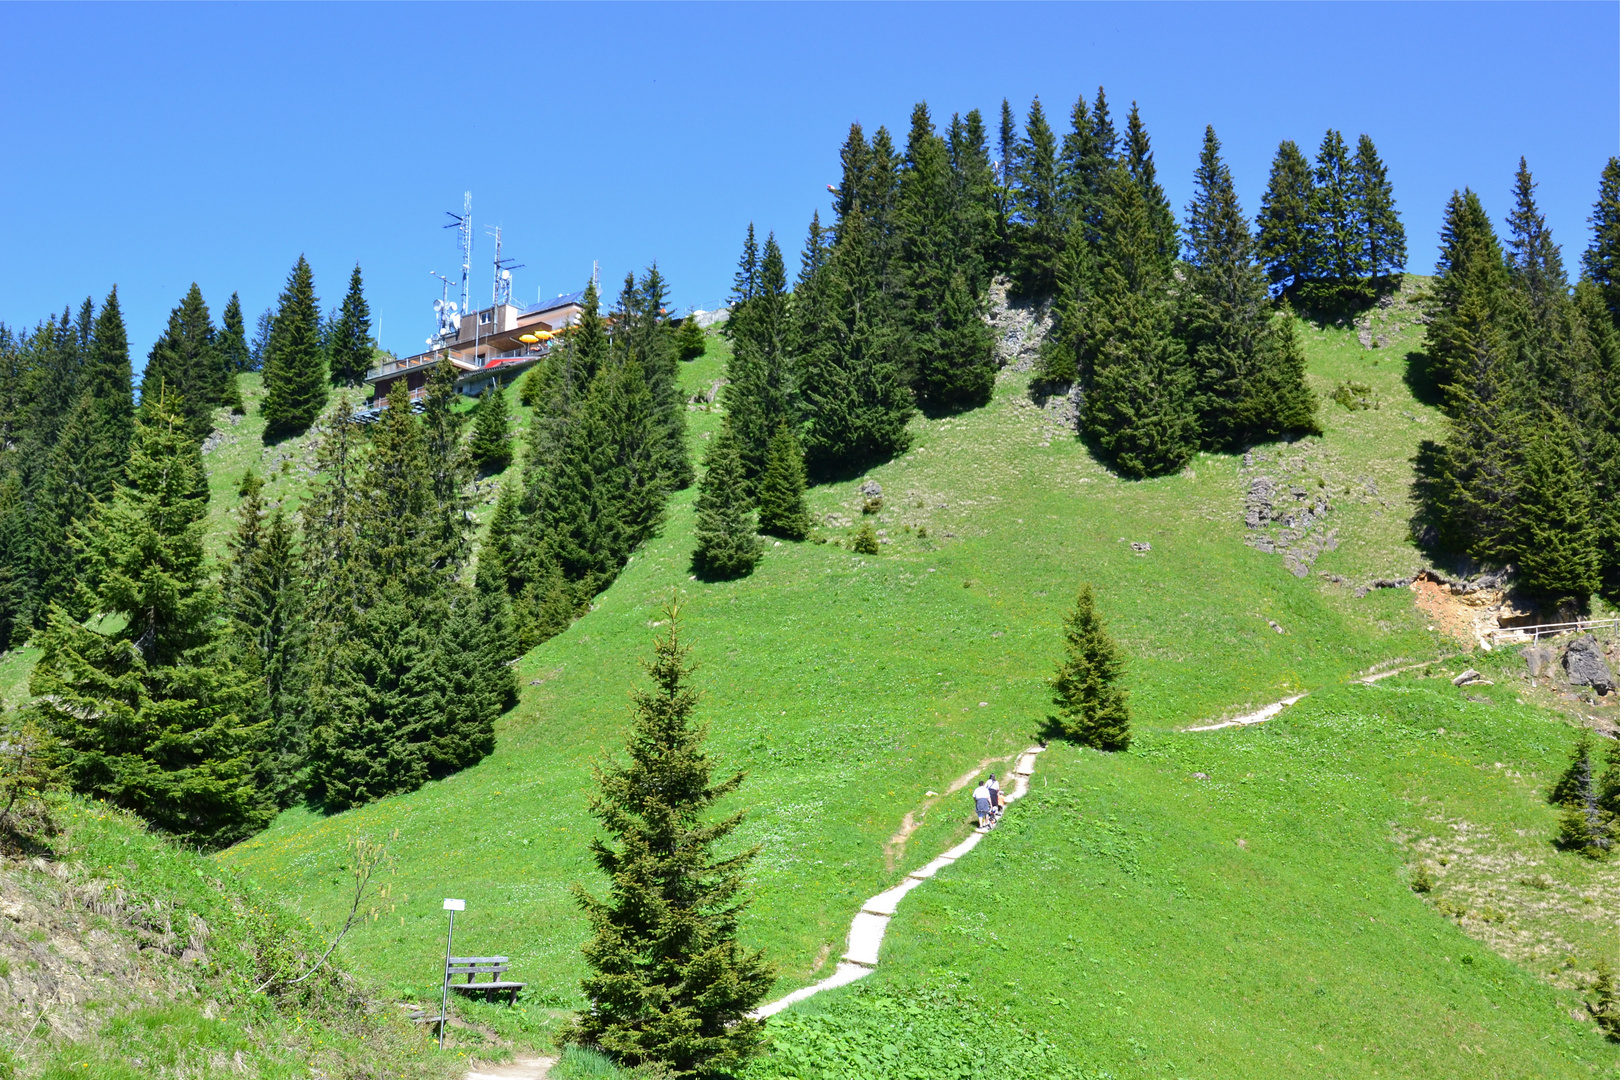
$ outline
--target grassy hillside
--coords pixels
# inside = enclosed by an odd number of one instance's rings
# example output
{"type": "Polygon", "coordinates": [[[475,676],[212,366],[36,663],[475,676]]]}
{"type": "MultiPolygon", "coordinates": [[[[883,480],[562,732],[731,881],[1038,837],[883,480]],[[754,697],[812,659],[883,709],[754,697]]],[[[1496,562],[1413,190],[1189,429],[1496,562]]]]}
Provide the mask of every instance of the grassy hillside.
{"type": "Polygon", "coordinates": [[[0,985],[9,1006],[0,1015],[0,1076],[116,1080],[243,1077],[277,1080],[314,1076],[437,1079],[463,1074],[466,1060],[429,1054],[420,1035],[388,1000],[379,1000],[350,976],[326,966],[296,985],[284,985],[311,968],[326,943],[252,884],[211,860],[155,838],[134,817],[78,800],[62,799],[53,808],[59,830],[0,867],[0,985]],[[280,980],[268,995],[258,989],[279,971],[280,980]]]}
{"type": "MultiPolygon", "coordinates": [[[[666,525],[580,623],[519,661],[523,700],[501,723],[497,752],[478,767],[412,794],[331,818],[289,810],[265,833],[218,857],[326,929],[342,921],[347,839],[392,834],[398,870],[386,908],[344,942],[344,959],[406,997],[436,989],[445,895],[466,898],[457,951],[509,954],[529,989],[514,1012],[464,1003],[463,1012],[506,1037],[542,1043],[561,1011],[576,1006],[582,926],[568,884],[597,885],[587,860],[589,763],[616,752],[662,600],[680,592],[716,756],[749,775],[737,802],[751,812],[739,842],[764,844],[744,936],[770,950],[785,992],[829,972],[856,906],[965,832],[965,804],[927,794],[1026,745],[1044,717],[1057,628],[1080,579],[1091,581],[1127,654],[1139,743],[1128,754],[1105,757],[1058,747],[1014,823],[903,906],[876,977],[783,1014],[762,1076],[878,1076],[885,1046],[913,1061],[966,1040],[989,1059],[1056,1075],[1564,1075],[1610,1059],[1570,1010],[1615,899],[1614,880],[1552,852],[1538,787],[1568,748],[1563,721],[1493,689],[1493,707],[1417,675],[1357,688],[1347,678],[1376,665],[1451,655],[1403,590],[1356,590],[1421,564],[1407,538],[1409,458],[1440,417],[1411,392],[1406,354],[1422,333],[1405,302],[1378,316],[1386,347],[1363,349],[1354,327],[1302,326],[1326,435],[1239,455],[1199,455],[1182,475],[1134,484],[1113,479],[1074,439],[1059,404],[1032,398],[1027,375],[1005,370],[991,405],[961,417],[913,422],[914,448],[860,480],[813,490],[816,543],[774,545],[752,578],[713,586],[690,578],[692,490],[674,497],[666,525]],[[1267,551],[1281,530],[1245,528],[1245,494],[1258,476],[1329,510],[1289,556],[1267,551]],[[1187,724],[1236,714],[1302,688],[1313,696],[1266,727],[1185,734],[1187,724]],[[883,485],[880,556],[849,551],[870,479],[883,485]],[[1440,883],[1427,899],[1408,889],[1409,866],[1426,859],[1440,883]],[[1525,886],[1502,865],[1538,867],[1525,886]],[[1532,894],[1504,915],[1511,891],[1532,894]]],[[[250,411],[208,455],[221,539],[240,475],[250,464],[270,478],[269,495],[296,504],[308,485],[306,438],[264,448],[250,411]]],[[[724,371],[721,341],[682,371],[688,394],[704,395],[724,371]]],[[[720,427],[719,408],[688,410],[694,454],[720,427]]]]}

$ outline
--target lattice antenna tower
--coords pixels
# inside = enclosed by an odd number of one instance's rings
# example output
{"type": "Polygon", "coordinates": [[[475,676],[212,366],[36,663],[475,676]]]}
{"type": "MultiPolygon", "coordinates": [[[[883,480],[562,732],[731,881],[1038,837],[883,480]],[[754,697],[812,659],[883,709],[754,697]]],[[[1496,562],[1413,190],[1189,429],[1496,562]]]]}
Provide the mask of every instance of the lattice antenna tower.
{"type": "Polygon", "coordinates": [[[511,303],[512,276],[511,271],[526,266],[502,255],[502,229],[498,225],[491,228],[486,226],[486,235],[492,236],[495,242],[493,302],[497,306],[511,303]]]}
{"type": "Polygon", "coordinates": [[[473,242],[471,218],[471,194],[468,190],[464,195],[464,211],[460,214],[446,211],[453,221],[444,228],[457,228],[462,252],[460,313],[465,314],[469,312],[469,299],[470,271],[473,242]]]}

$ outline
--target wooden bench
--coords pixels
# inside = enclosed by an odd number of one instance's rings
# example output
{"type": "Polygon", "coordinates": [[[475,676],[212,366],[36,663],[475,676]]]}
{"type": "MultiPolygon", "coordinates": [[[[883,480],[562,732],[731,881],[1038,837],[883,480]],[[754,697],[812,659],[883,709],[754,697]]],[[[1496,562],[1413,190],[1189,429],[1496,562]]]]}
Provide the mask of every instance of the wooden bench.
{"type": "Polygon", "coordinates": [[[509,1007],[514,1003],[516,995],[526,984],[522,982],[507,981],[503,977],[509,965],[509,958],[502,956],[490,957],[450,957],[445,968],[445,980],[449,987],[459,993],[470,994],[494,994],[500,992],[509,992],[509,1007]],[[476,982],[478,975],[489,973],[490,981],[476,982]],[[458,983],[453,980],[459,975],[466,975],[466,982],[458,983]]]}

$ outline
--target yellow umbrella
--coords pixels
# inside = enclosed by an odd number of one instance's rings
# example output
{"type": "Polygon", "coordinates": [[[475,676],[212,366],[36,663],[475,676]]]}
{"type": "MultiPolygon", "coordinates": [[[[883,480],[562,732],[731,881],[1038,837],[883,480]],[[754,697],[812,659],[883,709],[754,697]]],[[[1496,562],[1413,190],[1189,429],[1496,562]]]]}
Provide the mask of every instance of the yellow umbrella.
{"type": "Polygon", "coordinates": [[[539,339],[535,334],[527,333],[520,336],[519,340],[526,344],[531,344],[536,343],[539,339]]]}
{"type": "Polygon", "coordinates": [[[535,336],[536,340],[542,341],[551,340],[554,336],[552,332],[548,331],[540,331],[535,336]]]}

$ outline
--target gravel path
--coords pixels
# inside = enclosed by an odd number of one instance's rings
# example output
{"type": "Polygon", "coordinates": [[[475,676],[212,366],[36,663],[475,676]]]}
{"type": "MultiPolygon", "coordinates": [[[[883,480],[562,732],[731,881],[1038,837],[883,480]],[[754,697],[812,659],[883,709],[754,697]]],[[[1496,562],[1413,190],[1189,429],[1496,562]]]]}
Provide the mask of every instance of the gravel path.
{"type": "MultiPolygon", "coordinates": [[[[901,883],[866,901],[851,922],[846,949],[833,975],[759,1008],[752,1015],[759,1018],[768,1017],[816,994],[854,982],[872,973],[878,964],[881,944],[888,925],[903,897],[943,869],[965,856],[984,838],[989,829],[976,829],[965,840],[908,875],[901,883]]],[[[1045,747],[1036,746],[1020,755],[1013,771],[1014,786],[1005,793],[1009,804],[1027,795],[1037,756],[1045,747]]]]}

